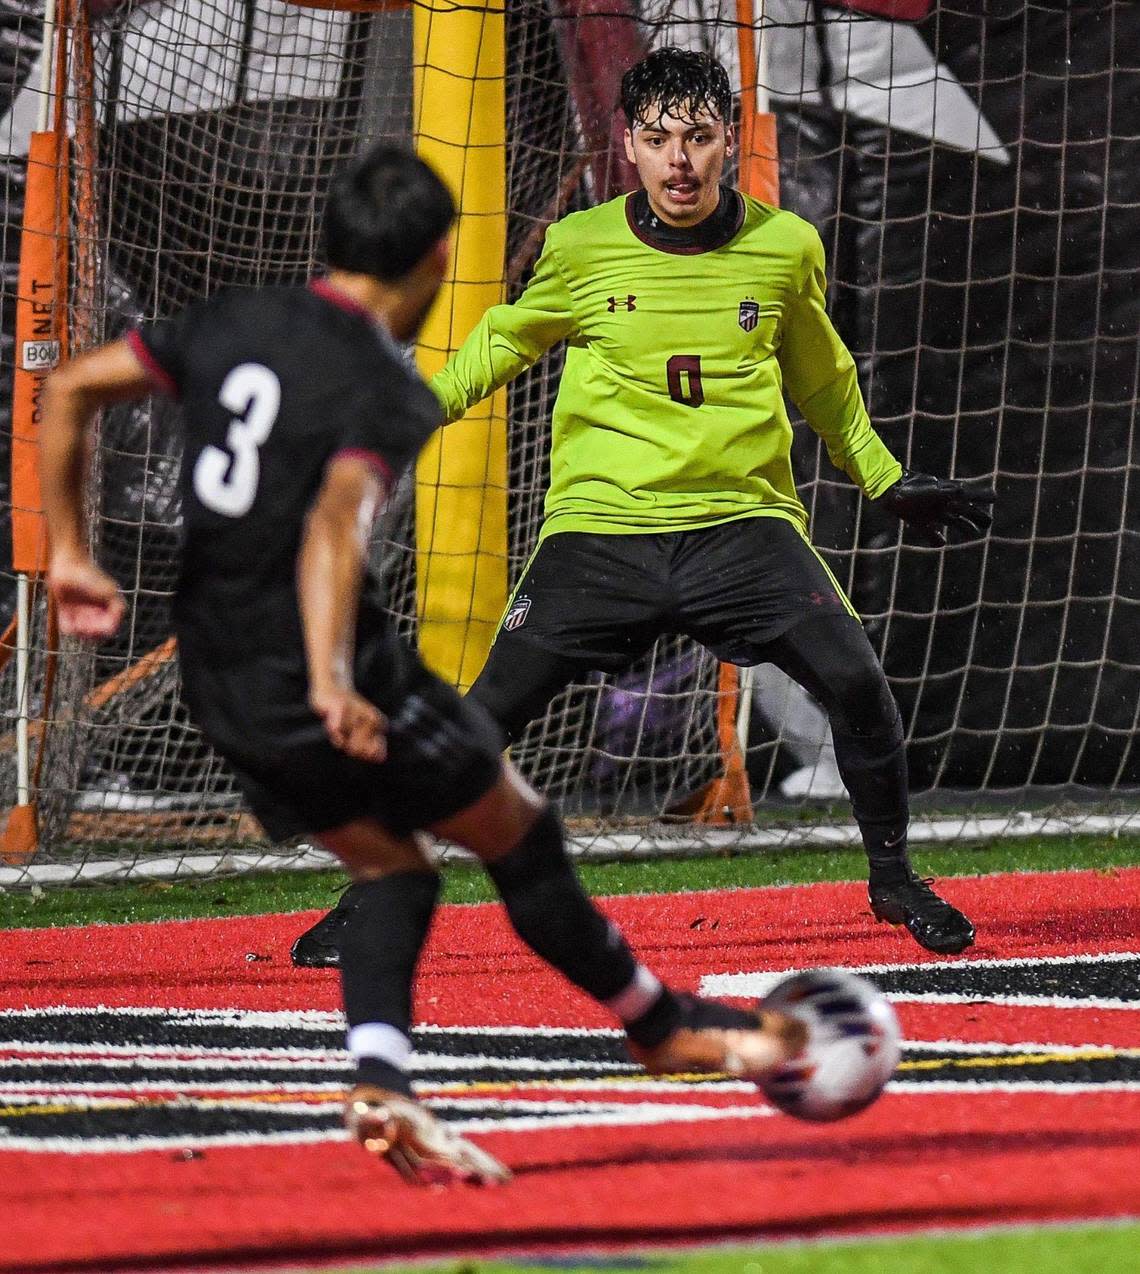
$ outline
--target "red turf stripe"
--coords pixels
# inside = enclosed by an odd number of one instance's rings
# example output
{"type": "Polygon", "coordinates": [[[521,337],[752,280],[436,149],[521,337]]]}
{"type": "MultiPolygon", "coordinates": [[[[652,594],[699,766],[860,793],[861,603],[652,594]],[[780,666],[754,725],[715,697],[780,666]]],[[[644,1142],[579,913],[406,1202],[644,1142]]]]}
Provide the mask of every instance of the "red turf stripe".
{"type": "MultiPolygon", "coordinates": [[[[339,980],[334,972],[293,970],[287,955],[292,939],[320,913],[12,932],[0,936],[0,1008],[51,1005],[151,1005],[182,1008],[335,1009],[339,1004],[339,980]]],[[[604,909],[626,928],[645,959],[681,985],[695,989],[703,975],[837,963],[852,965],[941,960],[920,950],[905,933],[871,921],[862,886],[853,883],[607,899],[604,909]]],[[[444,1024],[485,1024],[490,1010],[496,1021],[521,1025],[606,1025],[608,1018],[522,949],[496,905],[441,908],[421,974],[416,1011],[422,1020],[444,1024]],[[471,999],[471,979],[494,979],[497,994],[490,1003],[471,999]]],[[[976,918],[980,939],[966,959],[1081,954],[1135,949],[1140,933],[1140,868],[1108,873],[1091,872],[967,878],[945,881],[946,892],[976,918]]]]}
{"type": "Polygon", "coordinates": [[[1061,1045],[1109,1045],[1122,1048],[1140,1048],[1140,1012],[1134,1009],[1054,1008],[984,1004],[968,1005],[914,1004],[900,1003],[897,1008],[905,1037],[911,1040],[933,1040],[950,1039],[973,1043],[1049,1043],[1061,1045]]]}
{"type": "MultiPolygon", "coordinates": [[[[0,1152],[5,1233],[0,1270],[124,1269],[148,1263],[432,1255],[467,1250],[559,1250],[571,1246],[869,1232],[938,1226],[1137,1215],[1140,1211],[1140,1093],[943,1093],[894,1094],[851,1122],[817,1129],[783,1117],[674,1126],[498,1132],[481,1139],[518,1170],[517,1183],[502,1191],[412,1192],[351,1147],[335,1143],[271,1148],[207,1148],[199,1160],[161,1151],[93,1156],[0,1152]]],[[[294,916],[0,934],[0,1005],[142,1005],[273,1010],[336,1007],[336,975],[293,971],[287,946],[309,916],[294,916]]],[[[908,937],[869,922],[859,885],[615,899],[605,905],[656,967],[685,985],[696,986],[702,975],[827,963],[870,964],[925,959],[908,937]]],[[[424,965],[418,1007],[421,1018],[443,1024],[590,1025],[606,1020],[519,949],[496,907],[444,909],[424,965]]],[[[1140,870],[949,881],[946,888],[979,922],[981,958],[1030,957],[1133,950],[1140,927],[1140,870]]],[[[911,1038],[1133,1044],[1138,1013],[974,1004],[902,1006],[904,1025],[911,1038]]]]}
{"type": "Polygon", "coordinates": [[[892,1096],[844,1125],[812,1127],[785,1118],[703,1125],[679,1141],[675,1128],[566,1130],[482,1137],[483,1144],[508,1158],[517,1175],[514,1184],[501,1190],[412,1191],[350,1147],[334,1144],[267,1149],[208,1149],[200,1160],[156,1152],[91,1159],[9,1154],[4,1160],[11,1190],[0,1269],[29,1273],[76,1268],[124,1270],[137,1264],[333,1255],[379,1258],[501,1248],[538,1252],[578,1245],[716,1240],[897,1230],[918,1227],[1129,1216],[1140,1213],[1140,1183],[1135,1172],[1140,1095],[1093,1094],[1079,1100],[1025,1096],[892,1096]]]}

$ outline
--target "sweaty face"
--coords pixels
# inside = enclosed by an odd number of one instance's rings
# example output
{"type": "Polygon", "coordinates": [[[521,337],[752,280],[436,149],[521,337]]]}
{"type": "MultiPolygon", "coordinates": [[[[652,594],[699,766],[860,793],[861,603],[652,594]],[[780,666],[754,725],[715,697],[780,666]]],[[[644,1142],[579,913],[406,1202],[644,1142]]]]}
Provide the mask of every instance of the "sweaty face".
{"type": "Polygon", "coordinates": [[[732,128],[706,109],[678,118],[651,108],[644,119],[625,131],[626,157],[635,165],[654,212],[666,224],[681,227],[696,226],[716,209],[719,198],[719,185],[726,159],[733,149],[732,128]]]}

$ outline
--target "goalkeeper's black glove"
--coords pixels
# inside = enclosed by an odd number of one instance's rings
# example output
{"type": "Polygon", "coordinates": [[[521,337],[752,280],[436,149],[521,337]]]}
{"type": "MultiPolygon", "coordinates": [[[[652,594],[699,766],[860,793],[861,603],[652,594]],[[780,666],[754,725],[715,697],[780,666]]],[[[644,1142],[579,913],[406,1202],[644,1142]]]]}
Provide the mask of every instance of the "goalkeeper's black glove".
{"type": "Polygon", "coordinates": [[[893,513],[925,543],[935,546],[945,546],[949,537],[958,541],[984,536],[992,524],[991,507],[997,498],[993,488],[968,487],[961,482],[903,470],[901,478],[876,499],[875,503],[893,513]]]}

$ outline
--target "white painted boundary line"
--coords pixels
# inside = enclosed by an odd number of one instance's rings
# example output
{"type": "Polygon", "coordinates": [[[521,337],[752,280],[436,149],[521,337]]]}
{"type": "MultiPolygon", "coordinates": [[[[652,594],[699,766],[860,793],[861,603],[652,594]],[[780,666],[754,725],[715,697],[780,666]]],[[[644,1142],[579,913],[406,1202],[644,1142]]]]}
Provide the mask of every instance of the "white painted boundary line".
{"type": "MultiPolygon", "coordinates": [[[[0,1018],[10,1017],[27,1018],[93,1016],[166,1018],[177,1024],[237,1026],[245,1028],[265,1027],[315,1030],[344,1029],[345,1021],[341,1011],[307,1010],[190,1009],[149,1006],[83,1006],[49,1005],[40,1007],[0,1009],[0,1018]]],[[[558,1038],[575,1037],[624,1038],[624,1032],[615,1028],[500,1025],[450,1026],[416,1023],[413,1029],[416,1036],[504,1036],[558,1038]]]]}
{"type": "MultiPolygon", "coordinates": [[[[458,1132],[522,1132],[560,1128],[575,1128],[762,1119],[776,1116],[777,1112],[769,1106],[715,1106],[647,1103],[531,1103],[511,1101],[505,1104],[517,1109],[532,1105],[537,1109],[559,1111],[548,1115],[521,1114],[495,1119],[474,1117],[447,1121],[458,1132]]],[[[0,1138],[0,1151],[75,1153],[134,1153],[158,1149],[188,1150],[221,1146],[279,1145],[348,1140],[347,1132],[337,1126],[321,1130],[292,1130],[283,1132],[93,1139],[49,1138],[40,1139],[0,1138]]],[[[952,1083],[892,1081],[886,1092],[900,1095],[954,1093],[970,1098],[1000,1093],[1033,1093],[1063,1098],[1098,1093],[1140,1093],[1140,1082],[1053,1085],[1028,1081],[979,1082],[967,1086],[952,1083]]],[[[289,1112],[317,1117],[328,1115],[320,1106],[288,1105],[289,1112]]],[[[102,1103],[97,1100],[87,1104],[93,1108],[102,1103]]]]}
{"type": "MultiPolygon", "coordinates": [[[[1048,996],[1018,994],[890,991],[884,994],[893,1002],[920,1003],[968,1004],[983,1001],[988,1004],[1008,1006],[1076,1009],[1137,1009],[1137,1000],[1056,995],[1048,996]]],[[[1096,965],[1136,960],[1140,954],[1134,951],[1056,956],[992,958],[967,958],[955,964],[933,964],[929,962],[898,964],[871,964],[844,966],[850,973],[896,975],[914,970],[939,973],[953,970],[998,969],[1047,965],[1087,964],[1096,965]]],[[[790,967],[785,969],[705,975],[700,979],[699,992],[703,996],[763,997],[785,978],[800,970],[790,967]]]]}
{"type": "MultiPolygon", "coordinates": [[[[584,859],[638,859],[669,855],[706,856],[730,852],[745,853],[794,848],[859,845],[860,839],[855,823],[766,828],[755,824],[736,828],[707,828],[697,836],[689,829],[653,825],[630,831],[576,832],[571,826],[567,844],[575,856],[584,859]]],[[[0,887],[27,887],[125,881],[139,879],[191,879],[274,870],[322,870],[338,866],[334,856],[313,846],[303,845],[284,853],[270,850],[177,855],[128,862],[101,860],[79,864],[0,866],[0,887]]],[[[908,834],[911,843],[939,843],[1078,834],[1118,835],[1126,831],[1140,834],[1140,810],[1114,815],[1037,816],[1021,810],[1002,815],[949,817],[927,820],[916,818],[908,834]]],[[[463,852],[449,847],[442,855],[447,860],[467,859],[463,852]]]]}

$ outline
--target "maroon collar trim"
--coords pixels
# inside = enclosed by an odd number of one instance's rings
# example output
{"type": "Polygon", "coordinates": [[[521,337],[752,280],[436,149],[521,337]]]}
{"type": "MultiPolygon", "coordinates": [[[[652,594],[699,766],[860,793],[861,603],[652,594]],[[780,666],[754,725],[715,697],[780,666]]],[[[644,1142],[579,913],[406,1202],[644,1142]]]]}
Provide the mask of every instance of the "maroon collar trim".
{"type": "Polygon", "coordinates": [[[174,380],[158,361],[148,347],[138,329],[133,329],[126,334],[125,339],[154,387],[167,396],[177,399],[179,395],[178,387],[174,380]]]}
{"type": "Polygon", "coordinates": [[[345,311],[366,319],[370,322],[374,321],[373,315],[369,312],[367,308],[331,283],[326,277],[312,278],[308,283],[308,290],[312,293],[345,311]]]}

